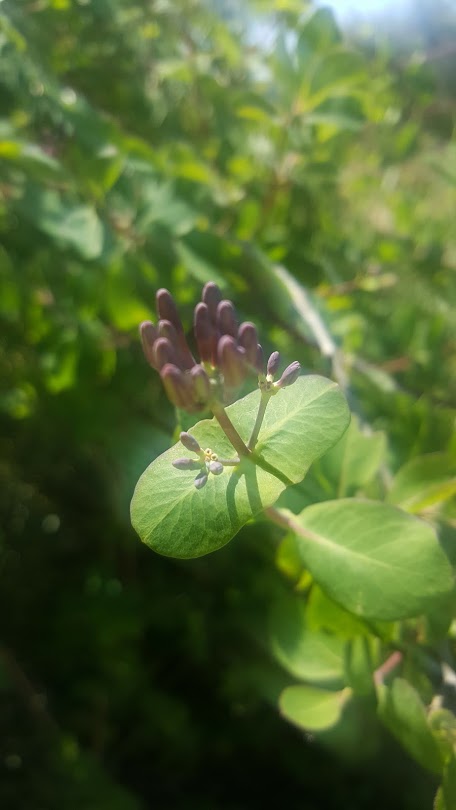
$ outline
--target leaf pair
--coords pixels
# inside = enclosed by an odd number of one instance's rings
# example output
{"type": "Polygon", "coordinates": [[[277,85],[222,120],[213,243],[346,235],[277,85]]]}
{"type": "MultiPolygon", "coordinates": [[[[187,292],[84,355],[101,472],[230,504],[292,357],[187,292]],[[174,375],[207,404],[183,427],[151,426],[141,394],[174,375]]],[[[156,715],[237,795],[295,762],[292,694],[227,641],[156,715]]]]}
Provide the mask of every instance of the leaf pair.
{"type": "MultiPolygon", "coordinates": [[[[214,551],[229,542],[246,522],[274,503],[286,486],[301,481],[312,463],[329,449],[342,435],[350,420],[346,402],[336,383],[318,376],[300,377],[292,387],[278,393],[269,403],[253,459],[245,459],[236,467],[226,468],[220,476],[211,476],[204,490],[198,492],[193,485],[194,473],[174,470],[172,462],[182,456],[182,447],[178,443],[156,459],[142,475],[136,487],[131,506],[132,523],[142,540],[159,553],[172,557],[193,558],[214,551]]],[[[231,457],[234,449],[215,419],[198,422],[190,431],[202,447],[209,447],[220,457],[231,457]]],[[[260,400],[260,391],[255,391],[225,409],[238,432],[246,442],[251,433],[260,400]]]]}

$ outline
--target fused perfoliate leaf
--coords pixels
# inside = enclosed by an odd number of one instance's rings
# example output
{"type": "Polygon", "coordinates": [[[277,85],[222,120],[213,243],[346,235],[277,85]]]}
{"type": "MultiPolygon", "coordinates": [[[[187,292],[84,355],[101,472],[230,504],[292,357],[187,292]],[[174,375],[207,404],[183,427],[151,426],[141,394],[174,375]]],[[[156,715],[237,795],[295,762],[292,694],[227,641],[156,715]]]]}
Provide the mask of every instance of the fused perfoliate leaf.
{"type": "MultiPolygon", "coordinates": [[[[281,391],[270,399],[253,459],[244,459],[237,466],[225,466],[220,474],[203,475],[196,482],[194,472],[175,469],[171,463],[183,456],[181,441],[153,461],[141,477],[136,487],[131,506],[132,523],[142,540],[157,552],[168,556],[188,558],[204,555],[225,545],[247,521],[274,503],[286,486],[302,480],[311,464],[322,455],[340,438],[349,423],[349,411],[344,397],[335,382],[318,376],[299,377],[292,388],[281,391]]],[[[200,446],[210,448],[220,459],[233,458],[233,448],[215,419],[199,421],[190,431],[200,446]]],[[[248,440],[254,424],[261,394],[255,391],[227,408],[228,415],[244,441],[248,440]]]]}

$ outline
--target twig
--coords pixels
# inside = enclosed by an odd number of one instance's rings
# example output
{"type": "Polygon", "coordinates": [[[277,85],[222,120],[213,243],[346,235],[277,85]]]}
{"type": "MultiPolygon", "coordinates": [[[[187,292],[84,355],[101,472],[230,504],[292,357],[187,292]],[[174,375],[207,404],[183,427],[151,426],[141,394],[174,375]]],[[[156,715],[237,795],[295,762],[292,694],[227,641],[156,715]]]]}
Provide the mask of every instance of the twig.
{"type": "Polygon", "coordinates": [[[373,675],[374,682],[376,686],[379,686],[384,680],[402,661],[403,653],[397,650],[389,656],[381,666],[376,669],[373,675]]]}
{"type": "Polygon", "coordinates": [[[238,453],[240,457],[249,457],[251,453],[250,449],[247,447],[229,418],[223,406],[218,401],[213,401],[210,406],[213,413],[230,442],[238,453]]]}

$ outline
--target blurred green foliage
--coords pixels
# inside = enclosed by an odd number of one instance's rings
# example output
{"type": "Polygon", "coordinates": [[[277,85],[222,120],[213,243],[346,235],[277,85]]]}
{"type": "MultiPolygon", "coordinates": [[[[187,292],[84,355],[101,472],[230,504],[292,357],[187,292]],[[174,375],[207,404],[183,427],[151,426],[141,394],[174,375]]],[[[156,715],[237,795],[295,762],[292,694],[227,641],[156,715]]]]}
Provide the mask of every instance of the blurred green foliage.
{"type": "MultiPolygon", "coordinates": [[[[161,558],[142,547],[129,525],[129,502],[136,479],[151,460],[170,446],[177,418],[140,352],[136,325],[151,312],[155,289],[164,285],[174,293],[189,327],[193,304],[206,280],[215,280],[259,328],[263,344],[311,370],[339,379],[359,420],[358,439],[320,460],[296,496],[308,503],[362,492],[374,498],[402,465],[411,464],[415,510],[435,521],[451,559],[455,562],[454,429],[456,410],[456,235],[453,227],[456,178],[454,52],[447,46],[456,31],[456,16],[443,1],[432,5],[432,42],[422,33],[402,52],[373,34],[343,39],[329,11],[292,0],[264,0],[246,3],[193,0],[4,0],[0,5],[0,512],[0,599],[2,627],[0,654],[0,800],[2,807],[29,810],[126,810],[149,807],[246,809],[283,804],[291,808],[430,808],[438,780],[420,771],[378,724],[361,648],[353,653],[352,676],[359,696],[341,724],[315,738],[292,729],[277,713],[277,695],[290,679],[270,639],[269,615],[294,592],[306,595],[307,620],[314,630],[344,621],[348,640],[364,631],[301,575],[293,545],[263,521],[245,527],[231,545],[212,556],[184,563],[161,558]]],[[[423,633],[423,646],[454,660],[454,644],[447,610],[439,627],[401,627],[402,634],[423,633]]],[[[441,675],[417,669],[413,657],[405,663],[416,694],[428,704],[441,675]]],[[[391,489],[393,503],[410,497],[410,480],[402,470],[391,489]]],[[[439,798],[443,808],[452,778],[451,762],[439,798]]],[[[454,710],[454,691],[448,681],[446,699],[454,710]]]]}

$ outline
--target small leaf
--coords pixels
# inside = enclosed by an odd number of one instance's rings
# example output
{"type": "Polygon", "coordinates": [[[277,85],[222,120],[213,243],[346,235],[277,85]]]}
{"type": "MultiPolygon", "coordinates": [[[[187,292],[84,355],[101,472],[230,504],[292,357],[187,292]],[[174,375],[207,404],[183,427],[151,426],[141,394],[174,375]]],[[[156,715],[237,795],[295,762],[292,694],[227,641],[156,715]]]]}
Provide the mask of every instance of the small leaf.
{"type": "MultiPolygon", "coordinates": [[[[173,469],[172,462],[183,455],[180,442],[152,462],[138,482],[131,505],[132,523],[142,540],[159,553],[174,557],[189,558],[205,554],[224,546],[247,521],[273,503],[288,484],[302,480],[311,464],[337,441],[347,427],[349,414],[345,399],[335,383],[320,376],[300,377],[293,387],[274,396],[268,405],[255,455],[256,464],[247,459],[235,467],[225,467],[220,475],[210,475],[203,492],[195,490],[192,473],[173,469]]],[[[189,430],[202,447],[209,447],[221,458],[233,457],[233,448],[216,421],[202,420],[189,430]]],[[[227,408],[227,413],[243,439],[247,441],[254,424],[261,392],[255,391],[227,408]]]]}
{"type": "Polygon", "coordinates": [[[330,597],[352,613],[366,618],[390,621],[421,614],[429,610],[442,595],[451,591],[453,584],[451,567],[430,525],[391,506],[377,502],[352,499],[343,499],[338,501],[330,501],[310,506],[297,516],[289,514],[291,526],[296,532],[303,561],[315,579],[330,597]]]}
{"type": "Polygon", "coordinates": [[[405,680],[401,678],[395,678],[391,687],[381,684],[378,690],[379,701],[378,712],[383,722],[409,753],[424,767],[435,773],[441,773],[443,768],[443,761],[441,752],[428,724],[425,707],[417,691],[405,680]]]}
{"type": "Polygon", "coordinates": [[[304,685],[295,685],[285,688],[279,699],[279,705],[282,715],[288,720],[299,727],[309,731],[320,731],[329,728],[337,723],[341,715],[344,699],[349,696],[348,690],[335,692],[304,685]]]}
{"type": "Polygon", "coordinates": [[[312,631],[306,626],[306,606],[304,600],[297,598],[284,598],[273,607],[270,619],[270,647],[277,660],[294,676],[313,682],[320,682],[338,680],[342,680],[344,669],[344,642],[336,636],[328,633],[312,631]]]}
{"type": "Polygon", "coordinates": [[[435,453],[412,459],[399,470],[393,480],[388,496],[388,501],[400,505],[404,510],[415,513],[444,501],[456,494],[456,460],[443,453],[435,453]]]}

